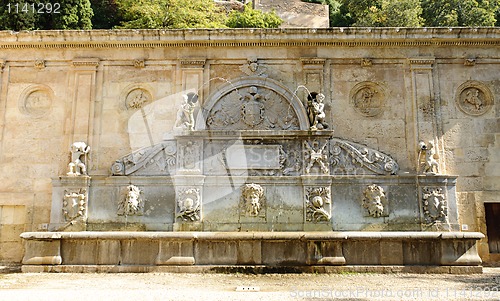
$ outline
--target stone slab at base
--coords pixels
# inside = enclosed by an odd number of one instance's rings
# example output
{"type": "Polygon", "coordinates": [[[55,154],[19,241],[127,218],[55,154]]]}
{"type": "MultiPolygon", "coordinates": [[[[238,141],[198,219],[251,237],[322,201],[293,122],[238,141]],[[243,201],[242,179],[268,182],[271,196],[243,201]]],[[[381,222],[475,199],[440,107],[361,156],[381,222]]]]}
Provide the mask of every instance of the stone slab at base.
{"type": "Polygon", "coordinates": [[[259,266],[226,266],[214,265],[192,266],[144,266],[132,265],[124,266],[102,265],[23,265],[21,269],[22,273],[44,273],[48,272],[59,273],[148,273],[152,272],[157,273],[232,273],[255,274],[286,273],[292,274],[307,273],[333,274],[354,273],[379,273],[383,274],[402,273],[429,274],[479,274],[483,273],[483,266],[291,266],[281,267],[259,266]]]}
{"type": "Polygon", "coordinates": [[[403,265],[402,273],[411,269],[417,272],[461,273],[460,270],[480,272],[481,259],[478,255],[476,245],[478,240],[484,237],[482,233],[463,232],[89,232],[85,232],[26,232],[21,235],[25,244],[25,255],[23,259],[23,271],[36,271],[131,272],[168,271],[174,270],[199,272],[212,271],[235,271],[255,267],[268,271],[315,272],[334,273],[343,269],[335,269],[336,266],[353,266],[361,271],[367,267],[376,267],[374,271],[383,271],[384,267],[397,270],[403,265]],[[415,266],[426,266],[420,270],[415,266]]]}

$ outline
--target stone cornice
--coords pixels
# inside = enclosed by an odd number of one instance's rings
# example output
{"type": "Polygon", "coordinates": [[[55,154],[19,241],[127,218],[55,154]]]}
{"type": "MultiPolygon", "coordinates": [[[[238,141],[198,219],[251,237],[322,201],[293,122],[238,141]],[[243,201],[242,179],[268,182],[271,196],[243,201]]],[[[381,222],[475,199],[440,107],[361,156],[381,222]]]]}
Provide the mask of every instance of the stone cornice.
{"type": "Polygon", "coordinates": [[[385,47],[450,46],[500,46],[500,28],[488,28],[365,28],[291,29],[201,29],[171,30],[104,30],[82,31],[24,31],[20,32],[0,31],[0,49],[56,49],[79,48],[102,48],[185,47],[296,47],[301,46],[318,47],[385,47]]]}

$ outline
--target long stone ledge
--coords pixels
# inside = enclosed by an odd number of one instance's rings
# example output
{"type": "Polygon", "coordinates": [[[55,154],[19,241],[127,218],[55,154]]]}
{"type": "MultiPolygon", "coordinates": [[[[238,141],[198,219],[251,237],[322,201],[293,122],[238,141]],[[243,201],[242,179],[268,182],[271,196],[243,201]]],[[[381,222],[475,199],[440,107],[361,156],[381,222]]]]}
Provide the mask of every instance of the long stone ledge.
{"type": "Polygon", "coordinates": [[[459,27],[432,28],[338,28],[315,28],[301,29],[297,28],[277,29],[190,29],[168,30],[163,29],[155,30],[70,30],[38,31],[0,31],[0,48],[7,49],[28,48],[118,48],[155,47],[231,47],[254,46],[274,47],[279,46],[304,46],[311,45],[322,46],[351,47],[357,45],[362,45],[370,47],[389,46],[399,47],[467,45],[475,46],[482,45],[499,45],[500,28],[494,27],[467,28],[459,27]]]}
{"type": "Polygon", "coordinates": [[[112,265],[25,265],[20,268],[23,273],[44,273],[48,272],[59,273],[245,273],[249,274],[294,273],[334,274],[349,273],[375,273],[388,274],[397,273],[432,274],[461,274],[466,275],[483,273],[483,267],[481,266],[389,266],[362,265],[364,266],[312,266],[290,267],[250,266],[215,266],[211,265],[197,266],[134,266],[130,265],[126,266],[112,265]]]}
{"type": "Polygon", "coordinates": [[[116,231],[110,232],[87,231],[83,232],[25,232],[21,234],[21,238],[28,240],[46,240],[69,239],[176,239],[191,239],[214,240],[336,240],[359,239],[367,240],[392,239],[467,239],[478,240],[484,238],[484,234],[477,232],[370,232],[359,232],[355,231],[351,232],[138,232],[116,231]]]}

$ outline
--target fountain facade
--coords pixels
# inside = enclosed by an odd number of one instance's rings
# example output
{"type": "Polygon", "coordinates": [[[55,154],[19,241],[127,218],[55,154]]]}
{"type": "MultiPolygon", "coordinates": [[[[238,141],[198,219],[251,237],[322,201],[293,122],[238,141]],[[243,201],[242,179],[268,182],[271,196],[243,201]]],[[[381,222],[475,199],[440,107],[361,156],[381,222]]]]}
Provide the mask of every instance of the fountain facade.
{"type": "MultiPolygon", "coordinates": [[[[321,44],[336,35],[299,31],[319,41],[295,44],[292,31],[283,33],[273,32],[268,42],[245,43],[247,52],[236,51],[242,46],[225,44],[227,36],[209,47],[209,52],[202,59],[196,51],[202,38],[188,45],[184,38],[171,37],[175,49],[187,49],[190,55],[168,61],[153,59],[137,60],[126,70],[113,59],[73,59],[74,105],[67,107],[72,131],[60,143],[71,147],[61,152],[61,168],[54,172],[50,190],[50,220],[46,221],[47,231],[22,233],[25,246],[24,271],[110,270],[114,271],[216,269],[223,267],[286,267],[307,271],[333,271],[335,267],[384,266],[402,267],[416,265],[441,271],[481,271],[476,242],[484,236],[476,232],[464,232],[461,175],[449,171],[450,161],[443,130],[446,112],[453,103],[443,104],[434,103],[431,84],[434,59],[412,57],[412,46],[405,46],[406,56],[388,65],[389,53],[384,52],[381,58],[366,58],[362,53],[374,38],[369,34],[353,53],[339,60],[333,51],[350,47],[321,44]],[[269,48],[256,58],[255,53],[264,44],[269,48]],[[87,95],[84,87],[98,85],[87,95]],[[292,45],[299,55],[285,51],[292,45]],[[217,56],[225,48],[229,57],[217,56]],[[128,72],[135,74],[137,79],[127,77],[128,72]]],[[[460,111],[475,117],[491,113],[494,99],[486,83],[470,82],[469,86],[458,84],[460,111]]],[[[53,95],[40,88],[38,93],[52,99],[55,107],[43,114],[58,114],[57,105],[65,106],[53,95]]],[[[42,114],[32,106],[30,89],[23,108],[27,115],[42,114]]],[[[142,53],[158,55],[158,49],[148,50],[142,53]]]]}

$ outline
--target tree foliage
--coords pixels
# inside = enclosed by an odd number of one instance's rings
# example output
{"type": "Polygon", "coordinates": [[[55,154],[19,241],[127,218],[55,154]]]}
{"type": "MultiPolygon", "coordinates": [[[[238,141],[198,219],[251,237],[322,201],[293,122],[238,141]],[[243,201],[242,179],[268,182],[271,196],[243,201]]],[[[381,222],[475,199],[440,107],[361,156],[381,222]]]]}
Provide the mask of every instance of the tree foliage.
{"type": "Polygon", "coordinates": [[[14,2],[7,0],[3,0],[2,3],[4,10],[0,12],[0,29],[12,30],[16,31],[25,30],[50,29],[91,29],[92,25],[91,20],[93,13],[89,0],[59,0],[56,2],[42,2],[39,0],[29,0],[14,2]],[[10,12],[8,5],[10,2],[10,12]],[[14,6],[17,2],[18,6],[14,6]]]}
{"type": "Polygon", "coordinates": [[[425,21],[425,26],[495,26],[500,7],[500,1],[496,0],[486,1],[488,0],[422,0],[423,14],[425,21]]]}
{"type": "Polygon", "coordinates": [[[277,28],[282,24],[283,20],[273,12],[263,12],[259,10],[252,9],[250,5],[247,4],[242,12],[234,10],[229,15],[226,25],[231,28],[277,28]]]}

